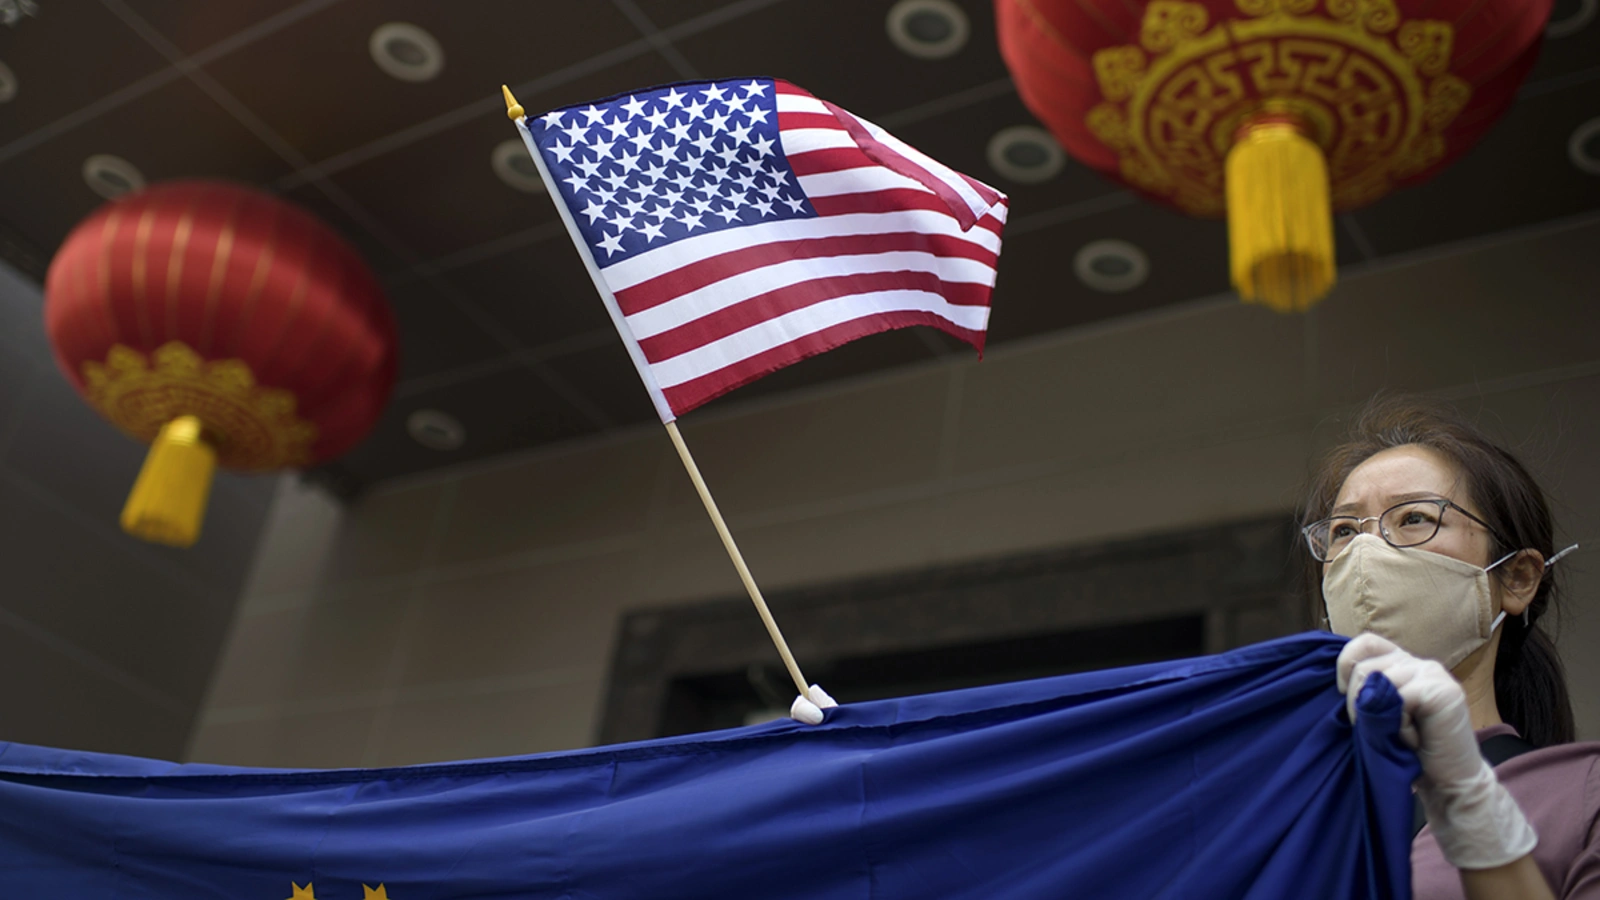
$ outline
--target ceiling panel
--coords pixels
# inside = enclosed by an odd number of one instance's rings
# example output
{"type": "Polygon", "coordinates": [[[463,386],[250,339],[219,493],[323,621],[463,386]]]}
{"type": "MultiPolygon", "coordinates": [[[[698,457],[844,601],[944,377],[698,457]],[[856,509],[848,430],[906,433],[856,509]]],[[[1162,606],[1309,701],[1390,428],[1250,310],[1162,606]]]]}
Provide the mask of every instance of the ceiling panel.
{"type": "Polygon", "coordinates": [[[530,348],[561,342],[587,332],[613,327],[574,246],[562,234],[554,238],[446,272],[440,277],[474,300],[523,347],[530,348]]]}
{"type": "Polygon", "coordinates": [[[284,22],[315,13],[330,4],[331,0],[304,0],[297,2],[282,0],[230,0],[208,3],[175,3],[170,0],[121,0],[186,55],[193,55],[229,39],[239,40],[241,33],[247,36],[270,30],[284,22]]]}
{"type": "Polygon", "coordinates": [[[607,329],[597,333],[591,348],[553,358],[544,365],[566,384],[579,391],[604,415],[610,427],[618,427],[657,420],[654,408],[624,346],[613,330],[607,329]]]}
{"type": "Polygon", "coordinates": [[[1553,27],[1588,22],[1580,30],[1561,36],[1548,37],[1543,43],[1537,63],[1528,77],[1528,83],[1537,83],[1555,77],[1593,69],[1600,64],[1600,38],[1597,34],[1596,8],[1592,0],[1555,0],[1550,21],[1553,27]]]}
{"type": "Polygon", "coordinates": [[[521,192],[506,185],[493,172],[489,158],[497,145],[506,140],[519,140],[517,131],[504,116],[480,116],[330,177],[333,182],[385,225],[393,235],[421,259],[435,259],[496,240],[507,234],[557,220],[556,210],[547,195],[521,192]]]}
{"type": "Polygon", "coordinates": [[[1228,288],[1225,226],[1219,222],[1193,219],[1167,210],[1138,205],[1127,206],[1035,231],[1008,237],[994,299],[990,328],[990,339],[996,343],[1147,310],[1162,305],[1220,293],[1228,288]],[[1121,293],[1107,293],[1087,288],[1072,275],[1073,256],[1087,243],[1107,239],[1126,241],[1141,249],[1149,261],[1149,277],[1142,285],[1121,293]]]}
{"type": "Polygon", "coordinates": [[[505,0],[470,0],[466,4],[421,0],[343,0],[208,66],[207,71],[310,160],[321,160],[484,98],[497,99],[501,82],[515,84],[562,68],[638,38],[628,22],[610,3],[563,4],[560,28],[537,14],[528,4],[505,0]],[[375,28],[392,20],[414,24],[430,32],[445,49],[443,72],[431,82],[407,83],[386,75],[374,65],[368,53],[368,41],[375,28]]]}
{"type": "Polygon", "coordinates": [[[734,23],[675,42],[686,58],[706,77],[722,78],[750,75],[768,75],[784,78],[867,119],[878,117],[1007,76],[995,43],[993,15],[988,4],[963,1],[971,26],[971,42],[955,56],[945,60],[914,60],[892,46],[883,23],[888,4],[855,0],[810,0],[773,4],[734,23]]]}
{"type": "Polygon", "coordinates": [[[165,60],[146,45],[133,40],[126,26],[99,3],[80,2],[72,3],[41,3],[37,14],[0,29],[0,60],[15,74],[18,83],[15,96],[0,109],[0,156],[8,155],[5,145],[165,68],[165,60]]]}
{"type": "MultiPolygon", "coordinates": [[[[503,235],[558,220],[555,208],[548,195],[524,193],[504,184],[491,169],[490,157],[497,144],[520,139],[517,128],[503,115],[489,112],[333,175],[333,181],[387,225],[394,234],[423,259],[434,259],[495,240],[503,235]]],[[[583,97],[601,97],[627,87],[673,80],[673,70],[652,54],[629,60],[598,75],[578,80],[575,87],[583,97]]],[[[532,110],[541,110],[533,97],[550,98],[548,93],[517,98],[532,110]]]]}
{"type": "Polygon", "coordinates": [[[1600,177],[1579,170],[1569,162],[1567,145],[1571,135],[1583,122],[1600,116],[1600,94],[1594,81],[1523,97],[1477,147],[1429,181],[1393,195],[1354,215],[1380,255],[1403,252],[1600,208],[1600,177]]]}
{"type": "Polygon", "coordinates": [[[642,13],[658,28],[664,29],[690,22],[699,17],[720,11],[731,5],[729,0],[633,0],[634,6],[642,13]]]}
{"type": "Polygon", "coordinates": [[[420,378],[476,365],[485,360],[486,335],[458,306],[425,281],[418,279],[386,289],[400,334],[400,363],[399,378],[402,383],[420,378]]]}
{"type": "Polygon", "coordinates": [[[352,214],[347,195],[341,195],[337,186],[329,182],[331,193],[318,184],[307,184],[281,193],[283,198],[303,207],[343,234],[352,243],[381,278],[392,279],[398,276],[409,277],[413,267],[421,258],[403,247],[393,235],[390,224],[374,217],[359,207],[352,214]]]}
{"type": "Polygon", "coordinates": [[[981,180],[1008,194],[1010,201],[1010,221],[1015,222],[1032,214],[1056,209],[1122,190],[1121,186],[1100,173],[1069,159],[1059,175],[1041,184],[1022,184],[1011,181],[993,168],[988,161],[987,150],[990,138],[1002,129],[1037,123],[1013,90],[1003,94],[891,129],[894,134],[919,149],[935,153],[940,161],[981,180]]]}
{"type": "Polygon", "coordinates": [[[85,160],[91,155],[109,153],[130,161],[149,182],[175,178],[214,177],[261,183],[279,178],[291,169],[220,106],[189,81],[180,79],[100,116],[89,125],[68,132],[0,165],[0,214],[51,253],[74,225],[105,201],[85,184],[82,172],[85,160]]]}
{"type": "Polygon", "coordinates": [[[596,432],[599,427],[528,368],[513,368],[491,373],[473,380],[410,393],[397,393],[371,435],[337,463],[344,471],[352,473],[364,484],[442,465],[465,462],[596,432]],[[406,432],[406,419],[420,409],[445,410],[462,424],[466,442],[454,452],[429,449],[412,440],[406,432]]]}

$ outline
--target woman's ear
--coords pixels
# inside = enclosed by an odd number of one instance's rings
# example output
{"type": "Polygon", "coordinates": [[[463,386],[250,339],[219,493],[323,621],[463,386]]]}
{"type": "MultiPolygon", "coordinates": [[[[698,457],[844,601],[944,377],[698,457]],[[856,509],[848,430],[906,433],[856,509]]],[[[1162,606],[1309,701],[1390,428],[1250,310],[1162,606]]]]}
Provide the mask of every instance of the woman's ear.
{"type": "Polygon", "coordinates": [[[1508,616],[1520,616],[1530,605],[1545,574],[1544,556],[1536,550],[1526,548],[1498,568],[1503,572],[1500,579],[1502,590],[1501,606],[1508,616]]]}

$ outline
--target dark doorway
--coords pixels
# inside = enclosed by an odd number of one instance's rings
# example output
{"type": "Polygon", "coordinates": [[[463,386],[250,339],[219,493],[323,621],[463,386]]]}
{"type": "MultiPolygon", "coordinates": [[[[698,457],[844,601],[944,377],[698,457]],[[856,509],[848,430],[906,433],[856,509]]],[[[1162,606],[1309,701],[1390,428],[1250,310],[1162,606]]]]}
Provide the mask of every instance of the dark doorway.
{"type": "MultiPolygon", "coordinates": [[[[819,668],[814,676],[835,698],[844,703],[913,695],[1195,656],[1204,653],[1205,625],[1204,615],[1188,615],[1157,620],[838,659],[819,668]]],[[[780,665],[757,663],[733,671],[677,677],[670,683],[657,732],[664,736],[735,727],[785,714],[795,690],[780,665]]]]}
{"type": "MultiPolygon", "coordinates": [[[[909,695],[1211,653],[1299,630],[1308,625],[1296,601],[1295,528],[1287,515],[880,576],[771,593],[767,598],[806,677],[845,702],[909,695]]],[[[747,597],[728,597],[668,609],[652,608],[629,613],[620,624],[598,743],[613,743],[734,726],[787,711],[795,691],[747,597]]]]}

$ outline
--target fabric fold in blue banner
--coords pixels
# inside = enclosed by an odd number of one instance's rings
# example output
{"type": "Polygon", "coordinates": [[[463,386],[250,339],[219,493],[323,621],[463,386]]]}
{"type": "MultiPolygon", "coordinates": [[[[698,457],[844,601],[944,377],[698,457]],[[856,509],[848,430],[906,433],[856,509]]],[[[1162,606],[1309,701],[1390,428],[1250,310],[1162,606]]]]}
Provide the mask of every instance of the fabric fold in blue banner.
{"type": "Polygon", "coordinates": [[[1409,898],[1410,784],[1417,773],[1415,758],[1399,741],[1400,699],[1388,682],[1372,679],[1350,724],[1334,682],[1334,662],[1344,639],[1309,633],[1209,657],[837,708],[820,727],[784,721],[725,732],[538,756],[372,770],[291,771],[176,764],[0,743],[0,887],[50,898],[285,898],[431,900],[442,898],[1032,898],[1409,898]]]}

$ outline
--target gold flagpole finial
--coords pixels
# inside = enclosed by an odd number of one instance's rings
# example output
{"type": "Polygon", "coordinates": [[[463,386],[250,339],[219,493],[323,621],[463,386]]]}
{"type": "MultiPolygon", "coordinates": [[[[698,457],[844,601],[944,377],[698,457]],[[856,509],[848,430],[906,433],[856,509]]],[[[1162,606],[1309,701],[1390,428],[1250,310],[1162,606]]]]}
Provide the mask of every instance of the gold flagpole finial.
{"type": "Polygon", "coordinates": [[[507,114],[508,118],[514,121],[521,119],[524,115],[524,109],[517,101],[507,86],[503,84],[502,89],[507,108],[507,114]]]}

